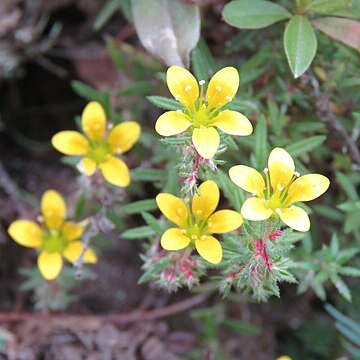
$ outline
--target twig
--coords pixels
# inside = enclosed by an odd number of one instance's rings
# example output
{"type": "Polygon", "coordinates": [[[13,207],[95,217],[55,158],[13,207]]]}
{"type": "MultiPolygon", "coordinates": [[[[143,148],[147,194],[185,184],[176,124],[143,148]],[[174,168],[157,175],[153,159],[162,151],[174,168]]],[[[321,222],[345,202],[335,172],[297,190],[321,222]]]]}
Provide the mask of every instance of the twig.
{"type": "Polygon", "coordinates": [[[0,162],[0,187],[2,187],[5,192],[13,202],[16,209],[19,215],[24,217],[27,215],[27,211],[25,206],[21,198],[17,189],[17,187],[6,170],[1,161],[0,162]]]}
{"type": "Polygon", "coordinates": [[[316,108],[317,114],[322,121],[332,129],[336,131],[337,135],[343,139],[345,143],[345,145],[354,164],[354,170],[360,170],[360,152],[359,147],[335,115],[330,106],[328,98],[321,92],[320,87],[318,82],[314,76],[310,76],[308,77],[303,77],[305,82],[309,81],[313,89],[313,93],[316,100],[315,104],[316,108]]]}
{"type": "Polygon", "coordinates": [[[28,320],[57,320],[73,322],[84,321],[98,321],[109,322],[123,325],[136,322],[147,321],[151,321],[175,315],[185,311],[191,309],[205,301],[209,297],[211,293],[204,293],[162,308],[146,311],[135,311],[131,313],[103,315],[95,316],[97,315],[53,315],[46,313],[38,313],[18,312],[0,313],[0,323],[18,322],[28,320]]]}

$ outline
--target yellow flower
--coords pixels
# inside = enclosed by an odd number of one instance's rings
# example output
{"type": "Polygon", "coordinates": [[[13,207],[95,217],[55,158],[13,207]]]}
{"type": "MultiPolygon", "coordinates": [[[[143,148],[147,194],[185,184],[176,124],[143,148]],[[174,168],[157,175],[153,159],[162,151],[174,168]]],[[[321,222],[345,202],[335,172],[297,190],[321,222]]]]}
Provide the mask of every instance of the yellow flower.
{"type": "Polygon", "coordinates": [[[254,197],[247,199],[242,206],[241,213],[245,219],[257,221],[258,220],[265,220],[274,215],[279,217],[285,224],[294,229],[300,231],[308,231],[310,227],[310,221],[306,212],[301,208],[292,204],[302,201],[310,201],[322,195],[328,188],[330,183],[328,178],[319,174],[310,174],[302,176],[295,171],[294,161],[288,152],[281,148],[274,148],[269,155],[268,166],[264,171],[265,175],[265,181],[261,174],[256,170],[248,166],[240,165],[232,167],[229,171],[230,179],[237,185],[244,190],[251,193],[254,197]]]}
{"type": "Polygon", "coordinates": [[[180,250],[192,244],[194,244],[197,251],[203,258],[211,263],[216,264],[222,260],[222,249],[219,241],[209,234],[216,233],[225,233],[237,229],[243,223],[243,219],[241,215],[235,211],[229,210],[221,210],[214,213],[219,201],[219,189],[215,182],[211,181],[205,181],[199,188],[200,195],[196,194],[193,196],[191,209],[185,201],[171,194],[165,193],[159,194],[156,198],[157,203],[161,211],[167,218],[178,226],[166,230],[161,239],[161,244],[164,249],[169,250],[180,250]]]}
{"type": "MultiPolygon", "coordinates": [[[[42,226],[36,223],[28,220],[18,220],[12,223],[8,230],[9,235],[19,244],[27,247],[39,249],[38,266],[41,273],[46,280],[53,280],[58,276],[62,268],[63,263],[62,256],[72,263],[79,257],[82,252],[83,248],[80,238],[84,231],[84,227],[71,221],[65,221],[67,211],[65,202],[61,195],[54,190],[48,190],[42,195],[41,204],[43,222],[42,226]]],[[[96,263],[97,259],[96,255],[92,249],[87,249],[84,255],[84,263],[96,263]]]]}
{"type": "Polygon", "coordinates": [[[242,114],[236,111],[226,110],[221,111],[222,107],[233,99],[239,87],[239,75],[237,70],[232,67],[226,67],[217,72],[212,78],[209,83],[205,99],[203,99],[203,87],[204,81],[200,81],[200,90],[196,79],[190,72],[183,68],[178,66],[171,66],[167,72],[167,83],[170,91],[176,100],[180,101],[185,107],[185,111],[169,111],[160,116],[156,123],[155,128],[158,133],[163,136],[171,136],[179,134],[189,129],[192,134],[192,141],[198,153],[205,159],[210,159],[214,156],[220,145],[220,137],[215,127],[228,134],[246,136],[252,134],[253,128],[249,120],[242,114]]]}
{"type": "Polygon", "coordinates": [[[130,183],[130,176],[128,167],[123,160],[120,159],[115,155],[124,153],[130,149],[138,139],[140,135],[140,127],[138,123],[130,121],[124,122],[116,126],[107,134],[106,117],[103,107],[97,102],[90,102],[85,108],[82,114],[82,129],[86,136],[76,131],[62,131],[54,135],[52,139],[52,145],[60,152],[66,155],[79,155],[83,157],[77,168],[88,176],[92,176],[96,169],[100,169],[105,179],[110,183],[116,186],[125,187],[130,183]]]}

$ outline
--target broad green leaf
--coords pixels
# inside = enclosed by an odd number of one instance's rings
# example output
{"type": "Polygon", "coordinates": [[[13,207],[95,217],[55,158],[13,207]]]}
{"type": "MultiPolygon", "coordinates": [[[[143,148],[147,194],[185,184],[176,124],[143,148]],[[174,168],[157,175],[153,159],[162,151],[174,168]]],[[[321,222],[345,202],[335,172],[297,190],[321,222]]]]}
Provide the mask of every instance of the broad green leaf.
{"type": "Polygon", "coordinates": [[[127,240],[131,240],[138,239],[147,238],[155,235],[155,233],[153,229],[149,226],[140,226],[126,231],[121,234],[120,237],[127,240]]]}
{"type": "Polygon", "coordinates": [[[132,9],[135,28],[142,45],[154,56],[158,58],[168,66],[177,65],[185,67],[189,67],[189,58],[190,52],[196,45],[199,39],[200,33],[200,17],[198,5],[186,4],[182,1],[166,0],[132,0],[132,9]]]}
{"type": "Polygon", "coordinates": [[[184,109],[184,108],[181,103],[173,99],[168,98],[160,96],[148,96],[147,98],[151,103],[160,108],[164,110],[180,110],[184,109]]]}
{"type": "Polygon", "coordinates": [[[332,38],[343,43],[348,46],[353,48],[360,52],[360,23],[357,21],[336,17],[324,17],[312,21],[313,25],[321,31],[332,38]]]}
{"type": "Polygon", "coordinates": [[[303,74],[309,67],[316,53],[317,45],[317,41],[315,33],[309,20],[305,16],[295,15],[289,22],[286,27],[284,35],[284,46],[287,59],[294,77],[297,78],[303,74]]]}
{"type": "Polygon", "coordinates": [[[226,5],[222,13],[225,22],[232,26],[247,29],[257,29],[269,26],[277,22],[291,17],[291,15],[285,8],[278,4],[269,1],[257,0],[235,0],[226,5]]]}
{"type": "Polygon", "coordinates": [[[328,15],[333,13],[333,12],[348,8],[351,3],[351,0],[313,0],[307,5],[306,10],[310,10],[310,12],[312,12],[322,14],[326,14],[328,15]]]}
{"type": "Polygon", "coordinates": [[[122,210],[127,214],[131,214],[140,213],[146,211],[150,211],[154,210],[158,208],[155,200],[153,199],[147,199],[145,200],[140,200],[132,203],[126,204],[122,206],[122,210]]]}
{"type": "Polygon", "coordinates": [[[286,147],[286,149],[292,156],[296,157],[310,151],[319,146],[326,140],[326,136],[322,135],[316,135],[318,136],[313,136],[306,139],[301,140],[290,145],[286,147]]]}

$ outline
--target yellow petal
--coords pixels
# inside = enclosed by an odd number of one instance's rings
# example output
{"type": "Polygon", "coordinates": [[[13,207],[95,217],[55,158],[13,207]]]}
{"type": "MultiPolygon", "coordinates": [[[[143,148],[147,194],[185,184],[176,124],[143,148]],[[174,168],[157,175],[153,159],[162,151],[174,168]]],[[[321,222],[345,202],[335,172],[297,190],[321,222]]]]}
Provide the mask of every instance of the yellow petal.
{"type": "Polygon", "coordinates": [[[181,227],[186,221],[189,215],[189,211],[184,201],[177,197],[171,194],[166,193],[162,193],[156,196],[156,201],[158,206],[160,210],[165,216],[168,219],[177,225],[181,227]]]}
{"type": "Polygon", "coordinates": [[[62,268],[62,258],[60,254],[58,253],[49,253],[45,251],[41,252],[38,258],[38,267],[40,271],[40,272],[46,280],[52,280],[56,278],[59,274],[62,268]]]}
{"type": "Polygon", "coordinates": [[[75,223],[76,222],[70,221],[66,221],[63,226],[62,229],[62,233],[66,240],[68,241],[72,241],[80,238],[82,235],[84,231],[84,227],[75,223]]]}
{"type": "Polygon", "coordinates": [[[309,201],[314,199],[320,196],[329,188],[330,182],[328,178],[322,175],[318,174],[306,174],[308,175],[301,176],[290,185],[287,197],[292,204],[299,201],[309,201]]]}
{"type": "Polygon", "coordinates": [[[231,135],[247,136],[253,133],[253,127],[247,117],[240,113],[235,111],[228,110],[224,110],[219,113],[212,121],[212,125],[217,127],[224,132],[231,135]]]}
{"type": "Polygon", "coordinates": [[[94,173],[96,169],[96,162],[91,159],[87,157],[84,157],[77,166],[78,170],[82,173],[88,176],[92,176],[94,173]]]}
{"type": "Polygon", "coordinates": [[[168,111],[160,116],[157,121],[155,125],[155,129],[157,133],[163,136],[170,136],[179,134],[187,130],[191,123],[190,123],[189,119],[185,114],[180,111],[168,111]]]}
{"type": "Polygon", "coordinates": [[[206,128],[195,128],[193,132],[192,139],[194,145],[198,153],[205,159],[211,159],[215,154],[219,147],[220,143],[220,137],[217,131],[214,127],[210,127],[206,128]]]}
{"type": "Polygon", "coordinates": [[[66,206],[65,202],[63,198],[57,191],[53,190],[47,190],[43,195],[41,201],[41,205],[42,213],[46,226],[50,229],[58,230],[61,226],[66,216],[66,206]]]}
{"type": "Polygon", "coordinates": [[[199,96],[199,87],[196,78],[187,70],[181,67],[177,66],[171,66],[167,71],[167,84],[172,95],[186,107],[193,107],[195,103],[199,96]]]}
{"type": "Polygon", "coordinates": [[[224,233],[232,231],[236,229],[241,226],[243,222],[243,218],[238,212],[230,210],[221,210],[216,212],[210,216],[207,223],[208,225],[208,231],[212,233],[224,233]]]}
{"type": "Polygon", "coordinates": [[[103,163],[99,164],[99,167],[105,179],[110,183],[116,186],[125,187],[129,185],[130,181],[130,177],[129,170],[125,162],[120,159],[113,156],[108,156],[103,163]]]}
{"type": "Polygon", "coordinates": [[[133,121],[127,121],[129,122],[124,122],[114,127],[111,131],[108,137],[107,141],[110,146],[111,150],[115,153],[124,153],[131,149],[136,142],[139,138],[141,130],[141,128],[139,124],[133,121]]]}
{"type": "MultiPolygon", "coordinates": [[[[70,262],[73,263],[78,259],[81,254],[83,250],[83,244],[79,241],[74,241],[68,244],[68,245],[63,252],[63,256],[70,262]]],[[[85,263],[96,263],[97,261],[97,257],[95,253],[92,249],[87,249],[85,252],[83,259],[84,264],[85,263]]]]}
{"type": "Polygon", "coordinates": [[[82,119],[82,127],[85,133],[91,140],[98,141],[102,139],[104,135],[106,126],[106,115],[104,110],[101,104],[94,101],[87,104],[83,111],[81,121],[82,119]]]}
{"type": "Polygon", "coordinates": [[[282,189],[288,185],[294,174],[295,169],[295,165],[293,160],[290,154],[285,150],[281,148],[274,148],[271,152],[269,156],[268,162],[270,178],[271,184],[274,191],[278,189],[279,185],[282,189]]]}
{"type": "Polygon", "coordinates": [[[295,230],[299,231],[304,232],[308,231],[310,228],[310,222],[309,218],[307,214],[302,208],[295,206],[291,206],[291,207],[283,209],[278,209],[277,212],[281,220],[287,225],[295,230]]]}
{"type": "Polygon", "coordinates": [[[273,211],[265,206],[265,201],[266,200],[255,197],[253,197],[246,200],[245,201],[242,206],[241,211],[242,216],[246,219],[255,221],[264,220],[268,219],[273,213],[273,211]]]}
{"type": "Polygon", "coordinates": [[[66,155],[84,155],[88,152],[89,146],[88,141],[85,136],[80,133],[76,131],[61,131],[53,136],[51,140],[53,147],[60,152],[66,155]]]}
{"type": "Polygon", "coordinates": [[[220,195],[219,189],[217,185],[214,181],[209,180],[204,182],[200,185],[198,190],[200,195],[196,193],[194,194],[192,202],[192,213],[199,219],[207,219],[215,210],[217,206],[219,201],[220,195]]]}
{"type": "Polygon", "coordinates": [[[232,166],[229,171],[229,175],[232,181],[238,186],[244,190],[251,193],[255,196],[263,197],[263,192],[265,188],[265,182],[261,174],[256,170],[250,167],[242,165],[232,166]]]}
{"type": "Polygon", "coordinates": [[[209,262],[213,264],[217,264],[221,262],[222,258],[222,248],[220,242],[215,238],[211,236],[203,236],[195,241],[195,245],[196,249],[200,255],[202,257],[209,262]]]}
{"type": "Polygon", "coordinates": [[[37,248],[41,246],[42,242],[42,231],[39,225],[31,221],[25,220],[18,220],[10,224],[8,231],[9,235],[13,238],[13,240],[20,244],[20,245],[32,248],[37,248]]]}
{"type": "Polygon", "coordinates": [[[183,233],[181,229],[177,228],[170,228],[165,231],[161,238],[161,246],[166,250],[180,250],[188,246],[190,242],[190,239],[183,233]]]}
{"type": "Polygon", "coordinates": [[[209,103],[209,107],[220,107],[226,104],[233,99],[237,92],[239,85],[240,80],[238,71],[233,67],[225,67],[217,72],[212,78],[209,83],[206,95],[206,99],[209,103]]]}

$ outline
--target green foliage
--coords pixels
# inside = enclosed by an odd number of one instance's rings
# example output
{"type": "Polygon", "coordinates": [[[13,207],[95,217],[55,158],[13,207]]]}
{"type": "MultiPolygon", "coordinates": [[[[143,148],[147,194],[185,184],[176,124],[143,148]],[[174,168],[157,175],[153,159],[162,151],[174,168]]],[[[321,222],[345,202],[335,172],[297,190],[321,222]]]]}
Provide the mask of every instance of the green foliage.
{"type": "Polygon", "coordinates": [[[302,75],[309,67],[316,53],[317,45],[316,35],[310,22],[306,17],[297,15],[292,17],[286,27],[284,34],[284,47],[288,62],[292,72],[296,78],[302,75]]]}
{"type": "Polygon", "coordinates": [[[269,1],[257,0],[252,0],[250,4],[247,0],[236,0],[231,2],[224,7],[223,14],[224,20],[229,24],[238,28],[251,29],[257,29],[269,26],[281,20],[291,17],[291,15],[283,6],[269,1]]]}

